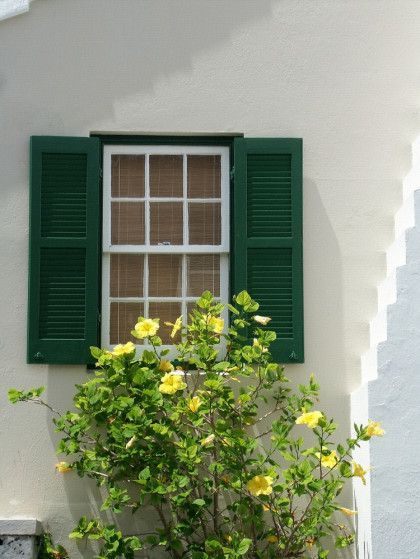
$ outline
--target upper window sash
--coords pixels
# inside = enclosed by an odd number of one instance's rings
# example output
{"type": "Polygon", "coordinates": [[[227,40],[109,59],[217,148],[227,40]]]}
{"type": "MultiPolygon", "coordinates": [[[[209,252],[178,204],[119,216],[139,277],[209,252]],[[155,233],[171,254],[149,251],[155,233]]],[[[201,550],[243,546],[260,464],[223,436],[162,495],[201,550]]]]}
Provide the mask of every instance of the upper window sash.
{"type": "Polygon", "coordinates": [[[103,156],[103,253],[113,252],[126,253],[142,251],[148,253],[229,253],[229,148],[221,146],[181,146],[161,145],[157,146],[135,145],[105,145],[103,156]],[[111,237],[111,204],[113,200],[118,201],[142,202],[146,203],[145,220],[145,243],[136,245],[112,244],[111,237]],[[149,224],[150,214],[148,210],[150,202],[163,202],[166,201],[183,203],[183,225],[184,229],[183,244],[175,245],[161,245],[151,244],[149,236],[150,231],[149,224]],[[145,197],[112,198],[111,185],[111,163],[112,155],[145,155],[145,197]],[[188,155],[219,155],[221,162],[221,194],[219,198],[188,198],[187,194],[188,178],[187,159],[188,155]],[[150,155],[183,155],[183,197],[151,197],[149,182],[149,159],[150,155]],[[188,201],[194,203],[217,202],[221,204],[221,244],[215,245],[189,244],[185,242],[188,237],[188,201]]]}

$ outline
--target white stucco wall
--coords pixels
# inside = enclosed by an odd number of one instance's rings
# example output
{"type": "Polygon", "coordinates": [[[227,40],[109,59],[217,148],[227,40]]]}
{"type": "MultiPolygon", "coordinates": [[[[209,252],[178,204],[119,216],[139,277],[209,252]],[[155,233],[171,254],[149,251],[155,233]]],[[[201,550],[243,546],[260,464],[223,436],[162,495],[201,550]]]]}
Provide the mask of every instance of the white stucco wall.
{"type": "MultiPolygon", "coordinates": [[[[9,407],[6,396],[7,388],[45,384],[49,401],[61,409],[69,407],[74,383],[86,378],[82,367],[27,366],[25,360],[28,223],[28,138],[31,134],[88,135],[91,130],[159,132],[242,132],[248,136],[302,137],[304,141],[304,251],[306,364],[289,367],[289,376],[300,381],[314,371],[323,385],[323,406],[341,424],[342,435],[350,431],[350,393],[360,385],[360,356],[369,349],[369,322],[377,310],[376,286],[386,275],[385,251],[393,239],[393,215],[401,203],[402,179],[410,167],[410,145],[420,129],[420,73],[417,68],[420,52],[420,3],[415,0],[349,1],[237,0],[37,0],[26,15],[0,22],[0,199],[0,347],[2,359],[0,367],[0,517],[27,516],[43,520],[63,542],[74,521],[95,502],[96,489],[71,476],[54,474],[56,437],[46,413],[39,407],[9,407]]],[[[89,548],[80,547],[71,557],[90,557],[89,548]]]]}
{"type": "Polygon", "coordinates": [[[0,0],[0,20],[6,19],[27,12],[29,9],[29,5],[31,0],[0,0]]]}

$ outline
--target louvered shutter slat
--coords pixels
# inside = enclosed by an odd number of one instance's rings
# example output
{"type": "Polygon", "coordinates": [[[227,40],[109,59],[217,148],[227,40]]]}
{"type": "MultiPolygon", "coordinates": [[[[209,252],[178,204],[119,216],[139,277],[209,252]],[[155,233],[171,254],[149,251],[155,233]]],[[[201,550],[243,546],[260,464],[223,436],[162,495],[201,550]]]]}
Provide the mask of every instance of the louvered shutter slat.
{"type": "Polygon", "coordinates": [[[82,364],[91,362],[89,346],[98,344],[99,272],[99,213],[100,209],[99,190],[100,150],[99,140],[95,138],[55,137],[31,137],[30,261],[29,279],[28,363],[82,364]]]}
{"type": "Polygon", "coordinates": [[[273,359],[283,363],[303,361],[303,291],[302,268],[302,143],[300,139],[252,139],[236,138],[234,154],[234,216],[233,279],[232,283],[235,294],[245,288],[260,304],[259,314],[271,316],[270,328],[276,331],[277,339],[272,348],[273,359]]]}

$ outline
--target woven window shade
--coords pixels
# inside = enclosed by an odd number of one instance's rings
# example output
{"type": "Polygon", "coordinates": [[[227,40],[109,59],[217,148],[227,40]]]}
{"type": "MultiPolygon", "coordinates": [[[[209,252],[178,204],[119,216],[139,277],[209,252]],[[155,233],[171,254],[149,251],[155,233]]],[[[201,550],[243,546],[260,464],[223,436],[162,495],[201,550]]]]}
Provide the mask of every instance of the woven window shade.
{"type": "Polygon", "coordinates": [[[221,241],[221,207],[220,203],[188,203],[189,225],[189,245],[220,245],[221,241]]]}
{"type": "Polygon", "coordinates": [[[150,193],[150,197],[183,197],[183,157],[180,155],[151,155],[149,159],[150,193]]]}
{"type": "Polygon", "coordinates": [[[112,202],[111,207],[111,240],[112,244],[122,244],[131,245],[138,244],[143,245],[145,241],[144,202],[112,202]]]}
{"type": "Polygon", "coordinates": [[[110,293],[111,297],[143,297],[143,282],[144,256],[135,254],[111,254],[110,285],[110,293]]]}
{"type": "Polygon", "coordinates": [[[205,290],[209,290],[214,296],[218,297],[220,294],[220,259],[219,255],[189,255],[187,258],[187,296],[200,296],[205,290]]]}
{"type": "Polygon", "coordinates": [[[214,156],[212,155],[189,155],[187,159],[188,171],[188,198],[219,198],[221,195],[221,160],[219,155],[214,156]]]}
{"type": "Polygon", "coordinates": [[[150,202],[150,243],[153,245],[163,244],[170,245],[183,245],[183,206],[182,202],[150,202]]]}
{"type": "Polygon", "coordinates": [[[172,327],[165,326],[163,322],[169,322],[174,323],[177,318],[181,315],[181,303],[171,302],[160,303],[150,302],[149,305],[149,318],[160,318],[160,328],[158,333],[164,344],[171,344],[178,343],[180,340],[179,332],[174,338],[170,338],[172,327]]]}
{"type": "Polygon", "coordinates": [[[149,295],[152,297],[172,297],[181,296],[182,268],[182,256],[178,255],[149,255],[148,266],[149,264],[149,295]]]}
{"type": "Polygon", "coordinates": [[[145,189],[145,155],[113,155],[111,159],[111,191],[112,197],[144,197],[145,189]]]}
{"type": "Polygon", "coordinates": [[[128,341],[132,341],[138,344],[143,342],[131,336],[131,330],[133,330],[139,316],[142,316],[144,312],[144,308],[142,303],[111,302],[110,311],[110,344],[114,345],[121,343],[125,343],[128,341]]]}

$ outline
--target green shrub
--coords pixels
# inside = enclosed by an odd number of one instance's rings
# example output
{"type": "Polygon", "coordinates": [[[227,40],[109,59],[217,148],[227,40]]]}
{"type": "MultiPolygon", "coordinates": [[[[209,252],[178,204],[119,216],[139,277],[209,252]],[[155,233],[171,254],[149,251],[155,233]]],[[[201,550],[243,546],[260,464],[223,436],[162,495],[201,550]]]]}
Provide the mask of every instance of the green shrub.
{"type": "MultiPolygon", "coordinates": [[[[92,478],[107,491],[101,509],[119,513],[126,510],[139,514],[153,507],[159,520],[152,534],[144,537],[123,534],[116,526],[104,524],[100,519],[82,518],[69,537],[101,540],[99,559],[132,558],[139,548],[162,546],[174,558],[208,559],[328,557],[327,536],[335,535],[335,546],[344,547],[353,542],[355,536],[335,518],[335,513],[352,515],[354,511],[342,508],[336,501],[347,479],[358,475],[364,483],[364,469],[350,459],[352,451],[360,442],[384,433],[377,422],[355,427],[355,436],[338,445],[332,440],[337,425],[323,413],[313,409],[320,389],[312,376],[308,385],[291,391],[282,366],[272,362],[269,349],[276,336],[267,326],[269,318],[256,315],[259,306],[245,291],[236,296],[230,306],[231,324],[228,329],[220,316],[224,307],[205,291],[184,327],[180,319],[169,325],[160,325],[159,320],[140,318],[131,334],[148,342],[147,347],[137,355],[133,344],[118,345],[113,351],[91,348],[98,367],[94,377],[76,388],[74,403],[77,410],[56,415],[54,422],[62,437],[57,452],[70,456],[70,462],[60,462],[56,468],[63,473],[73,470],[80,476],[92,478]],[[165,327],[172,328],[172,336],[181,335],[181,341],[177,346],[178,369],[169,361],[158,334],[165,327]]],[[[41,389],[33,389],[28,392],[10,391],[10,401],[30,401],[50,407],[41,397],[41,389]]]]}

